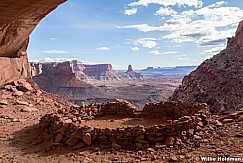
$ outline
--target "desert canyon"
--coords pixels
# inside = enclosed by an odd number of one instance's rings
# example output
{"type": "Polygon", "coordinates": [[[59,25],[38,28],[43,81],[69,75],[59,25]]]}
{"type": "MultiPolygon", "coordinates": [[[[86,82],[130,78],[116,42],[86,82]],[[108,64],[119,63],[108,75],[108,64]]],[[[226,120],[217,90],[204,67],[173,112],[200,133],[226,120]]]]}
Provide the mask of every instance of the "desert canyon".
{"type": "MultiPolygon", "coordinates": [[[[129,82],[133,81],[145,80],[144,86],[151,90],[151,79],[144,79],[143,75],[133,70],[132,65],[128,66],[128,70],[122,74],[116,73],[110,64],[98,65],[86,65],[76,61],[72,61],[61,63],[29,63],[27,51],[30,35],[40,21],[65,0],[48,0],[36,1],[24,0],[20,1],[12,0],[7,0],[0,4],[0,110],[0,162],[7,162],[195,162],[200,161],[199,156],[219,157],[231,161],[243,162],[243,95],[242,80],[243,68],[243,21],[240,22],[234,36],[228,39],[226,49],[205,61],[195,70],[183,78],[181,86],[165,84],[161,82],[161,91],[158,91],[157,100],[163,100],[158,102],[148,101],[140,108],[128,99],[120,99],[125,95],[115,98],[111,101],[79,105],[74,104],[55,94],[66,94],[67,99],[75,101],[75,98],[71,97],[75,91],[79,92],[83,89],[93,90],[96,94],[104,93],[103,84],[122,80],[127,82],[129,86],[136,87],[129,82]],[[100,82],[95,86],[96,81],[100,82]]],[[[162,79],[156,82],[155,87],[159,86],[162,79]]]]}

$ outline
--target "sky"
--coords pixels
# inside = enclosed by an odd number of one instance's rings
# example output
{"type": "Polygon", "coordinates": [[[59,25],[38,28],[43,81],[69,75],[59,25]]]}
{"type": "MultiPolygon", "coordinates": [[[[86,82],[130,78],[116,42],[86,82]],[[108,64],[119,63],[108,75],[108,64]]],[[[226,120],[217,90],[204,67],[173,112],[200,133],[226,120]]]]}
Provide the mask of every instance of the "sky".
{"type": "Polygon", "coordinates": [[[114,69],[126,69],[130,63],[134,69],[142,69],[148,67],[168,67],[175,66],[196,65],[218,53],[226,47],[226,37],[233,37],[239,21],[243,20],[243,0],[226,0],[222,1],[216,0],[68,0],[44,18],[31,35],[28,49],[29,61],[50,62],[54,61],[79,60],[86,64],[94,64],[107,63],[112,64],[114,69]]]}

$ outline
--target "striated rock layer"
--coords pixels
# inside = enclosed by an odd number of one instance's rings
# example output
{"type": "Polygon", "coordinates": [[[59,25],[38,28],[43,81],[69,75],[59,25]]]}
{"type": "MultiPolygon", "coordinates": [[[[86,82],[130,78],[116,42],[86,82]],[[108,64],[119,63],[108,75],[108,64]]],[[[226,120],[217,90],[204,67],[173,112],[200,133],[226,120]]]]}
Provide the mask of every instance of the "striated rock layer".
{"type": "Polygon", "coordinates": [[[28,46],[29,40],[29,36],[31,33],[41,20],[43,18],[49,13],[62,3],[67,0],[41,0],[43,1],[35,0],[23,0],[19,1],[15,0],[4,0],[4,2],[0,3],[0,71],[1,69],[0,78],[0,84],[20,78],[25,78],[30,77],[29,72],[29,67],[28,63],[26,50],[28,46]]]}
{"type": "Polygon", "coordinates": [[[54,62],[50,63],[39,63],[31,62],[30,65],[30,72],[33,77],[33,79],[42,89],[47,91],[50,92],[55,93],[60,89],[65,88],[69,88],[90,87],[92,86],[88,84],[84,81],[95,80],[108,80],[119,79],[120,77],[117,72],[113,70],[112,65],[108,64],[88,65],[83,64],[80,62],[76,60],[72,61],[68,61],[61,63],[54,62]]]}
{"type": "Polygon", "coordinates": [[[57,89],[69,87],[67,88],[80,87],[90,87],[90,85],[89,85],[83,81],[81,81],[77,75],[74,70],[76,68],[73,63],[74,62],[68,61],[67,62],[59,63],[54,62],[52,63],[44,63],[46,64],[39,63],[35,63],[31,62],[30,65],[31,69],[31,73],[33,76],[33,80],[38,84],[40,88],[46,91],[54,93],[58,91],[59,90],[57,89]]]}
{"type": "Polygon", "coordinates": [[[84,80],[84,81],[89,80],[95,79],[98,80],[108,80],[119,79],[120,77],[117,72],[113,69],[111,64],[104,64],[90,65],[82,64],[82,62],[75,60],[71,61],[67,61],[62,63],[53,62],[49,63],[38,63],[32,62],[30,63],[31,75],[34,76],[45,76],[52,77],[57,76],[61,74],[66,76],[71,74],[75,75],[77,79],[84,80]]]}
{"type": "Polygon", "coordinates": [[[115,79],[119,78],[119,76],[115,70],[114,71],[111,64],[98,64],[96,65],[84,65],[84,71],[85,75],[89,76],[90,77],[94,77],[95,79],[102,80],[106,80],[115,79]]]}
{"type": "Polygon", "coordinates": [[[198,68],[183,79],[182,84],[179,88],[176,89],[171,98],[171,100],[186,100],[200,102],[205,102],[211,107],[211,111],[215,113],[220,111],[238,109],[243,107],[243,50],[243,21],[241,21],[238,27],[234,37],[228,39],[227,45],[226,49],[222,51],[218,54],[209,59],[205,60],[198,68]]]}

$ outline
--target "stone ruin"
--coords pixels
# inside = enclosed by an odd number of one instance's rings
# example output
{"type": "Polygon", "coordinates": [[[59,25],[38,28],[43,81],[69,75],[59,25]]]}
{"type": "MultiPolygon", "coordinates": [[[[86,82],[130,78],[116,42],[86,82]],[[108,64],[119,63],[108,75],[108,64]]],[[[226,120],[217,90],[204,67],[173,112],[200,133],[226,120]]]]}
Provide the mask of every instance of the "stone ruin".
{"type": "Polygon", "coordinates": [[[115,102],[112,102],[100,104],[92,104],[84,106],[74,106],[68,109],[60,109],[55,113],[47,114],[40,119],[39,126],[41,130],[45,133],[49,140],[52,140],[54,144],[61,144],[69,148],[78,149],[91,145],[98,146],[102,148],[110,148],[116,150],[122,149],[135,150],[141,150],[149,148],[153,148],[157,149],[166,147],[167,146],[179,146],[188,143],[208,122],[209,112],[209,108],[206,104],[177,101],[153,103],[146,104],[142,111],[138,111],[137,108],[127,101],[119,99],[115,102]],[[114,129],[110,128],[97,128],[86,125],[85,121],[101,117],[107,115],[119,115],[123,117],[138,118],[167,118],[168,120],[163,124],[146,127],[139,125],[135,126],[119,127],[114,129]]]}

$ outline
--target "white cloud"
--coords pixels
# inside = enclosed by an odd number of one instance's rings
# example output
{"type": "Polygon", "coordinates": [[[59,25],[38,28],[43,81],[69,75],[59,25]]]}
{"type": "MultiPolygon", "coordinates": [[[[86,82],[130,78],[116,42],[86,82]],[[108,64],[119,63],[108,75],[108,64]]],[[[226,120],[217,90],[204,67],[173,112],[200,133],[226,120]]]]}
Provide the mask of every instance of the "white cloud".
{"type": "Polygon", "coordinates": [[[227,2],[222,1],[218,1],[220,2],[217,2],[208,6],[210,8],[219,7],[225,4],[227,4],[227,2]]]}
{"type": "Polygon", "coordinates": [[[176,6],[174,5],[183,6],[188,6],[201,7],[203,3],[202,0],[140,0],[133,2],[127,5],[132,7],[137,6],[146,6],[146,7],[150,4],[155,4],[165,6],[176,6]]]}
{"type": "MultiPolygon", "coordinates": [[[[37,60],[30,60],[30,62],[38,62],[42,63],[49,62],[64,62],[68,61],[79,60],[78,58],[59,58],[45,57],[45,58],[37,60]]],[[[83,61],[79,61],[83,63],[82,64],[92,65],[99,64],[105,64],[103,63],[95,62],[85,61],[81,60],[83,61]]]]}
{"type": "Polygon", "coordinates": [[[179,55],[175,55],[174,57],[179,60],[188,60],[191,59],[185,56],[187,55],[183,54],[177,54],[179,55]]]}
{"type": "Polygon", "coordinates": [[[65,54],[69,53],[69,52],[61,50],[45,50],[40,52],[43,52],[41,53],[52,54],[65,54]]]}
{"type": "Polygon", "coordinates": [[[105,63],[94,62],[88,61],[80,61],[84,64],[90,65],[103,64],[105,63]]]}
{"type": "Polygon", "coordinates": [[[168,47],[179,48],[183,47],[183,46],[179,44],[177,45],[170,45],[165,47],[168,47]]]}
{"type": "Polygon", "coordinates": [[[100,51],[106,51],[110,49],[111,48],[105,47],[98,47],[100,48],[96,48],[95,50],[100,51]]]}
{"type": "Polygon", "coordinates": [[[51,40],[57,40],[59,38],[53,37],[51,38],[49,39],[51,40]]]}
{"type": "Polygon", "coordinates": [[[189,60],[191,58],[186,58],[183,57],[179,58],[176,59],[180,60],[189,60]]]}
{"type": "Polygon", "coordinates": [[[204,50],[205,53],[203,54],[211,53],[215,54],[220,52],[220,51],[224,49],[224,47],[215,47],[208,49],[204,50]]]}
{"type": "Polygon", "coordinates": [[[126,15],[130,15],[129,16],[133,15],[137,13],[137,8],[134,8],[125,10],[124,11],[123,13],[126,15]]]}
{"type": "Polygon", "coordinates": [[[157,51],[159,50],[156,50],[148,52],[148,54],[157,55],[163,55],[170,54],[174,54],[179,53],[177,51],[173,51],[161,52],[157,51]]]}
{"type": "Polygon", "coordinates": [[[178,58],[185,57],[187,55],[181,54],[180,54],[173,57],[178,58]]]}
{"type": "Polygon", "coordinates": [[[148,52],[148,54],[157,55],[161,55],[161,53],[159,51],[155,50],[153,51],[148,52]]]}
{"type": "MultiPolygon", "coordinates": [[[[243,9],[236,7],[225,7],[224,4],[227,4],[223,1],[221,1],[198,9],[182,11],[181,13],[177,13],[172,14],[170,19],[166,20],[162,25],[158,26],[151,26],[147,24],[138,24],[123,26],[117,28],[132,29],[136,29],[141,32],[162,31],[166,32],[162,38],[164,39],[168,39],[175,42],[196,42],[199,46],[217,45],[221,45],[225,44],[226,38],[234,35],[235,27],[243,18],[243,9]]],[[[179,1],[175,0],[170,1],[154,0],[140,0],[129,5],[134,6],[141,5],[146,6],[149,4],[154,4],[175,3],[177,4],[182,3],[189,3],[189,1],[179,1]]],[[[162,13],[160,14],[165,14],[167,9],[163,8],[157,11],[162,13]]],[[[168,6],[167,4],[163,6],[168,6]]]]}
{"type": "Polygon", "coordinates": [[[138,24],[134,25],[122,26],[116,26],[117,28],[124,29],[137,29],[139,31],[143,32],[147,32],[159,30],[159,27],[156,27],[150,26],[147,24],[138,24]]]}
{"type": "Polygon", "coordinates": [[[77,58],[57,58],[45,57],[45,58],[37,60],[30,61],[33,62],[39,62],[43,63],[48,62],[63,62],[68,61],[77,60],[77,58]]]}
{"type": "Polygon", "coordinates": [[[139,47],[131,47],[131,50],[134,51],[139,51],[140,50],[139,47]]]}
{"type": "Polygon", "coordinates": [[[154,38],[141,38],[143,39],[139,39],[134,42],[134,45],[138,46],[141,45],[143,47],[148,48],[152,49],[150,48],[155,48],[157,46],[156,39],[154,38]]]}
{"type": "Polygon", "coordinates": [[[156,13],[155,15],[161,16],[168,15],[172,15],[177,14],[177,11],[174,10],[168,7],[167,8],[161,7],[156,13]]]}
{"type": "Polygon", "coordinates": [[[169,51],[167,52],[162,53],[164,54],[175,54],[179,52],[176,51],[169,51]]]}

